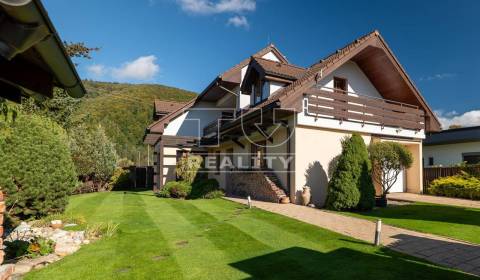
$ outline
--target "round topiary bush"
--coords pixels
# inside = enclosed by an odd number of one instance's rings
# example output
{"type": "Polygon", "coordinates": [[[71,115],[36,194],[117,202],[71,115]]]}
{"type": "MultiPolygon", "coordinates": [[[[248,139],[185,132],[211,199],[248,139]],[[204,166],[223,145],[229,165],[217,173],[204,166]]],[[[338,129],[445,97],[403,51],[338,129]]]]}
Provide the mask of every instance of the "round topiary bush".
{"type": "Polygon", "coordinates": [[[0,187],[6,194],[6,204],[9,218],[14,223],[21,219],[37,218],[50,214],[64,211],[68,201],[68,196],[77,184],[77,177],[70,153],[66,132],[59,125],[47,118],[36,115],[29,115],[20,112],[15,121],[9,122],[1,119],[0,142],[0,187]]]}
{"type": "Polygon", "coordinates": [[[170,181],[165,184],[162,188],[158,194],[158,196],[166,198],[179,198],[183,199],[190,195],[192,189],[191,185],[186,182],[182,181],[170,181]]]}

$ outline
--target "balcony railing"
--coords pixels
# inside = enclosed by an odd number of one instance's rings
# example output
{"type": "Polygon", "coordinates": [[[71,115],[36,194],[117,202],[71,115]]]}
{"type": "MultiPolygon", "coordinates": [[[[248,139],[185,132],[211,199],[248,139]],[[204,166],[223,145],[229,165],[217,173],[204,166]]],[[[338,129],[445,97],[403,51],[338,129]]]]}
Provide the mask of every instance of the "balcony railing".
{"type": "Polygon", "coordinates": [[[307,91],[305,95],[308,103],[306,104],[307,114],[319,117],[324,116],[341,120],[358,122],[416,130],[424,129],[425,123],[424,111],[413,105],[384,99],[365,96],[354,93],[341,91],[337,89],[323,88],[313,88],[307,91]]]}

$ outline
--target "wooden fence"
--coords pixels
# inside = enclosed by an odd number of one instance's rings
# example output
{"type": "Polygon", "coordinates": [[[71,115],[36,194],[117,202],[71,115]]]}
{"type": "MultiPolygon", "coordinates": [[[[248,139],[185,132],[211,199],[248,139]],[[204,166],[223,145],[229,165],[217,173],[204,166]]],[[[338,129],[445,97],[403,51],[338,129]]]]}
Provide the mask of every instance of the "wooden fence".
{"type": "Polygon", "coordinates": [[[480,176],[480,166],[477,165],[475,166],[449,167],[427,167],[423,169],[423,176],[424,192],[428,193],[428,188],[433,180],[438,178],[451,176],[456,175],[463,171],[476,176],[480,176]]]}

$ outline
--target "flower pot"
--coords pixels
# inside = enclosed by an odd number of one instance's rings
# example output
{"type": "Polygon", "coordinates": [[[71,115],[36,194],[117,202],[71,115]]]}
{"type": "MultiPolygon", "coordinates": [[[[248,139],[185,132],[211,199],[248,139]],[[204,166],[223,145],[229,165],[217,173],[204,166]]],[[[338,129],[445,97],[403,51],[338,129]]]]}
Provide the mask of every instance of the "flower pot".
{"type": "Polygon", "coordinates": [[[280,201],[281,204],[286,204],[290,203],[290,200],[288,196],[285,196],[281,198],[280,201]]]}
{"type": "Polygon", "coordinates": [[[386,208],[388,203],[388,201],[386,195],[382,195],[384,196],[376,197],[375,200],[375,205],[378,207],[386,208]]]}

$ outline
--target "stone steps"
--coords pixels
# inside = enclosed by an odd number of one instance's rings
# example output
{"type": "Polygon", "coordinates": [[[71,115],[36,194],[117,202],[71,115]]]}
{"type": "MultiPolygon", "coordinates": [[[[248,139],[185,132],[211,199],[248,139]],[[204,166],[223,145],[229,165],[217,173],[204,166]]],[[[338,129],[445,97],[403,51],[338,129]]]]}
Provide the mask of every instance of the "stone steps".
{"type": "Polygon", "coordinates": [[[264,174],[265,178],[269,184],[271,188],[275,193],[279,202],[283,197],[287,197],[287,195],[283,188],[282,187],[281,182],[277,175],[273,172],[271,171],[266,171],[262,174],[264,174]]]}

